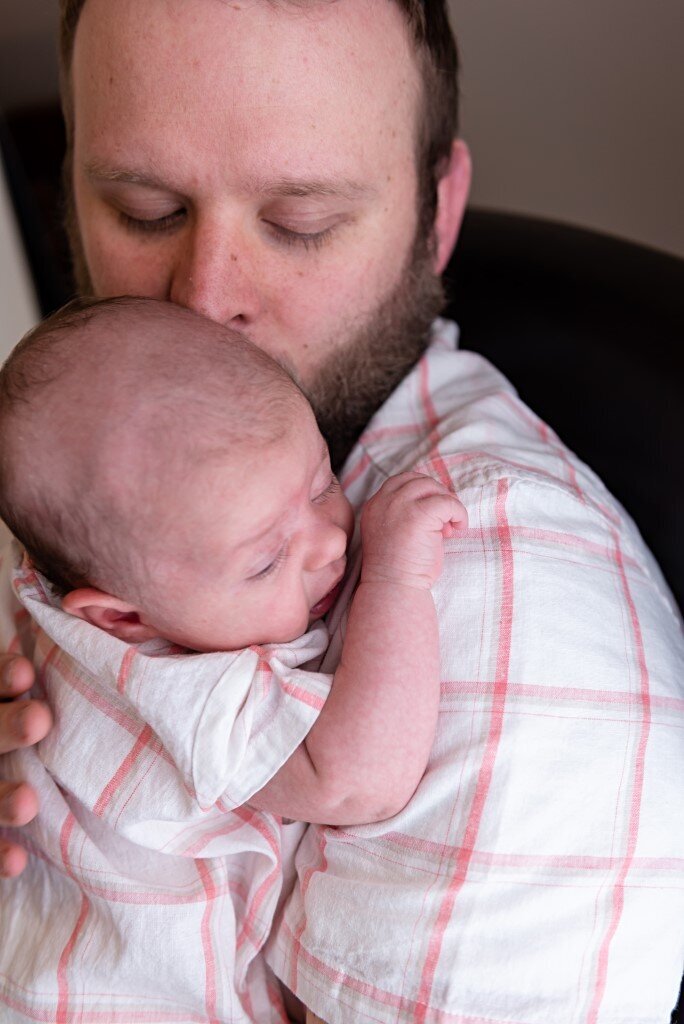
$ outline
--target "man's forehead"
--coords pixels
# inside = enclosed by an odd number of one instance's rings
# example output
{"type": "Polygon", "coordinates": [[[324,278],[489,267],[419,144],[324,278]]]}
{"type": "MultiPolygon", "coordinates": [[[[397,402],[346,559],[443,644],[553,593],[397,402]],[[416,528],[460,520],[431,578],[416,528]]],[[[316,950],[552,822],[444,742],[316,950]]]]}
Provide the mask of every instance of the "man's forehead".
{"type": "MultiPolygon", "coordinates": [[[[298,79],[322,69],[327,79],[352,82],[359,77],[377,88],[383,75],[393,74],[395,85],[412,77],[409,69],[416,64],[405,18],[395,0],[308,0],[304,4],[288,0],[244,0],[234,3],[229,0],[116,0],[88,0],[83,10],[76,36],[76,52],[80,36],[87,35],[89,50],[96,46],[104,63],[99,70],[116,68],[123,75],[140,73],[146,63],[162,64],[167,75],[173,70],[188,90],[218,75],[224,84],[232,77],[237,83],[248,81],[261,92],[297,84],[298,79]]],[[[185,96],[180,92],[172,98],[182,104],[185,96]]],[[[91,74],[98,78],[98,64],[92,65],[91,74]]]]}
{"type": "Polygon", "coordinates": [[[199,194],[195,185],[211,190],[217,181],[229,182],[232,190],[264,194],[252,184],[260,175],[275,193],[351,192],[383,186],[391,174],[412,174],[420,81],[403,15],[393,0],[356,0],[300,6],[262,2],[230,4],[221,0],[116,0],[88,0],[76,39],[73,74],[78,162],[100,164],[107,174],[149,175],[149,167],[162,166],[164,187],[174,178],[183,194],[199,194]]]}
{"type": "MultiPolygon", "coordinates": [[[[220,30],[212,35],[215,42],[230,45],[236,33],[259,34],[260,29],[267,34],[274,25],[283,30],[299,31],[302,39],[311,44],[329,45],[331,30],[346,35],[353,51],[362,52],[364,39],[380,39],[380,45],[389,50],[396,45],[398,35],[404,36],[410,51],[413,47],[407,18],[397,0],[243,0],[236,2],[229,0],[119,0],[113,5],[110,0],[86,0],[82,7],[76,30],[76,36],[85,22],[113,31],[119,26],[125,31],[129,26],[137,30],[146,26],[147,34],[140,41],[143,48],[160,37],[165,38],[171,46],[177,31],[181,29],[185,43],[192,41],[193,33],[188,34],[189,27],[195,26],[194,40],[201,40],[206,26],[220,30]],[[358,34],[362,27],[365,31],[364,36],[358,34]]],[[[271,42],[277,46],[279,38],[271,37],[271,42]]],[[[402,53],[396,52],[397,59],[401,59],[402,53]]]]}

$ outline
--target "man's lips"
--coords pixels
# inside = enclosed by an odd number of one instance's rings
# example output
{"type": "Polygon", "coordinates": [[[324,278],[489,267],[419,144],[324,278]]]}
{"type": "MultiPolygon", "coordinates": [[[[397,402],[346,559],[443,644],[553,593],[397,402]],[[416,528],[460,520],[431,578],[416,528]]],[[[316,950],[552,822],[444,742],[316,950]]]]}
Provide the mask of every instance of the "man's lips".
{"type": "Polygon", "coordinates": [[[314,618],[323,617],[332,606],[336,600],[341,589],[343,576],[341,575],[337,582],[325,596],[310,609],[310,615],[314,618]]]}

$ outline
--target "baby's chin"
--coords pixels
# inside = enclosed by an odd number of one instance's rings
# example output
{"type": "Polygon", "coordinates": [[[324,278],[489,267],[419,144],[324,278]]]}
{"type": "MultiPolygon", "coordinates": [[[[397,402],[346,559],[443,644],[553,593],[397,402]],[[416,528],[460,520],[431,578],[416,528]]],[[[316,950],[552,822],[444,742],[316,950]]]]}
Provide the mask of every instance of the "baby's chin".
{"type": "Polygon", "coordinates": [[[198,653],[216,653],[242,650],[255,646],[289,643],[307,632],[310,625],[318,616],[313,616],[309,613],[301,616],[300,621],[284,623],[281,628],[266,621],[255,622],[253,630],[244,624],[238,633],[225,632],[220,628],[197,633],[175,628],[160,629],[159,634],[165,641],[185,650],[198,653]]]}
{"type": "Polygon", "coordinates": [[[276,629],[271,631],[268,636],[264,636],[260,633],[254,635],[262,638],[245,643],[238,647],[249,647],[254,645],[263,646],[277,644],[284,644],[292,642],[307,632],[310,627],[320,616],[312,617],[310,614],[298,624],[287,627],[280,630],[276,629]]]}
{"type": "Polygon", "coordinates": [[[323,616],[311,610],[300,622],[284,625],[281,629],[271,628],[266,636],[263,632],[264,626],[268,628],[268,623],[260,622],[253,631],[248,630],[238,635],[189,636],[181,631],[165,634],[166,640],[190,651],[201,653],[214,653],[240,650],[255,646],[262,646],[288,643],[297,639],[309,630],[311,625],[323,616]]]}

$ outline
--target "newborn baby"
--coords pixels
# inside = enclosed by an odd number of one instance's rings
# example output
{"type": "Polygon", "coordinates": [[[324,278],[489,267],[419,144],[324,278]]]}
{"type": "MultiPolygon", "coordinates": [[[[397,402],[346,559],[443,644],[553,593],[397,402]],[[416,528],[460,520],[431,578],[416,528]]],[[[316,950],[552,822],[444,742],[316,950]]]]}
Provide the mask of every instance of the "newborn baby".
{"type": "Polygon", "coordinates": [[[0,891],[3,919],[0,995],[4,1019],[204,1020],[283,1021],[281,996],[260,955],[274,916],[282,883],[283,817],[335,825],[376,821],[402,809],[422,777],[434,733],[439,693],[438,634],[430,587],[441,571],[442,539],[467,521],[462,504],[442,483],[414,471],[389,479],[365,507],[361,523],[362,565],[334,678],[314,671],[329,638],[321,621],[343,588],[354,515],[334,475],[311,409],[290,377],[264,353],[230,330],[169,304],[134,298],[73,305],[28,334],[0,374],[0,513],[21,543],[2,560],[25,612],[15,614],[16,634],[0,638],[35,660],[39,695],[48,697],[56,726],[39,747],[11,755],[3,766],[38,789],[42,813],[26,831],[32,857],[27,871],[0,891]]]}

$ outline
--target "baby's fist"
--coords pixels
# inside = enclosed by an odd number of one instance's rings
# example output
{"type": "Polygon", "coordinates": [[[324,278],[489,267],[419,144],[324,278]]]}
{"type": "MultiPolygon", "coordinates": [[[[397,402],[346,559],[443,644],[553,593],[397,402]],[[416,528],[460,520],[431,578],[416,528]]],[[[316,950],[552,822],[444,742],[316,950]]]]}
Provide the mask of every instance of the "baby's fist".
{"type": "Polygon", "coordinates": [[[361,531],[363,547],[362,579],[379,580],[428,589],[441,573],[443,555],[443,538],[453,536],[456,530],[467,526],[467,513],[463,505],[449,489],[431,476],[413,471],[389,478],[362,510],[361,531]]]}

